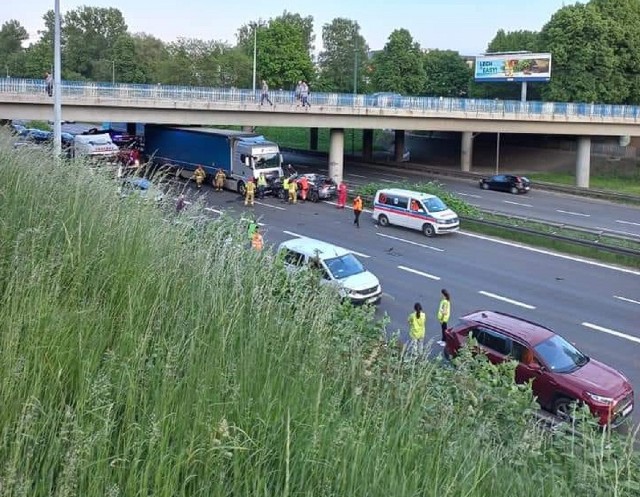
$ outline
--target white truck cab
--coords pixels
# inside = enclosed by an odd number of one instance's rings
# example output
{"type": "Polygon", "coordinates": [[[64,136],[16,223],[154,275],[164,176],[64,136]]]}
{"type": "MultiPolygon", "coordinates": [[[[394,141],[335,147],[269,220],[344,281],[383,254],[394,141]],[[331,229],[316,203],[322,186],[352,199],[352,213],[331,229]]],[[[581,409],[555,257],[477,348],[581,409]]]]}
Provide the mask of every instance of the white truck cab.
{"type": "Polygon", "coordinates": [[[283,261],[288,271],[296,271],[309,268],[318,270],[321,275],[321,284],[327,284],[335,286],[342,297],[350,299],[353,304],[373,304],[379,302],[382,294],[382,289],[378,278],[373,274],[364,268],[355,255],[346,249],[315,239],[304,237],[299,237],[281,243],[277,251],[278,255],[283,261]]]}

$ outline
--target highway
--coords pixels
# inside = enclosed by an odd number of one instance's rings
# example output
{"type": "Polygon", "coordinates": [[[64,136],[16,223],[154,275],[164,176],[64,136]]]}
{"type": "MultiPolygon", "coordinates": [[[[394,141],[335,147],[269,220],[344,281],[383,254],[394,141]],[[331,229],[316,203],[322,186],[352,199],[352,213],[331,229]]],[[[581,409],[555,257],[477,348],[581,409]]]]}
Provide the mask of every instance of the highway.
{"type": "Polygon", "coordinates": [[[368,212],[363,213],[360,230],[353,226],[350,209],[340,210],[330,203],[288,205],[270,197],[258,201],[255,207],[244,207],[241,197],[231,192],[214,192],[209,186],[198,193],[188,188],[187,201],[203,195],[210,212],[215,215],[225,211],[237,216],[257,216],[263,225],[267,245],[274,245],[296,236],[305,235],[342,246],[355,252],[367,268],[380,278],[384,293],[377,312],[380,317],[386,312],[390,319],[388,334],[398,330],[402,337],[406,337],[406,319],[415,302],[421,302],[428,316],[427,339],[438,340],[439,328],[435,315],[441,288],[447,288],[452,296],[452,325],[457,317],[477,309],[491,309],[512,313],[548,326],[578,345],[584,352],[623,371],[637,388],[640,384],[640,287],[640,271],[611,266],[471,233],[463,232],[435,238],[426,238],[418,232],[394,227],[378,228],[368,212]]]}
{"type": "MultiPolygon", "coordinates": [[[[482,209],[557,223],[593,229],[595,231],[609,230],[625,236],[640,238],[640,207],[630,206],[606,201],[535,189],[535,185],[528,194],[516,195],[508,193],[481,190],[475,180],[456,179],[430,176],[417,172],[404,169],[394,169],[392,163],[388,167],[372,166],[360,163],[346,161],[344,178],[350,188],[371,182],[390,183],[406,180],[413,182],[433,179],[441,183],[450,191],[458,195],[469,203],[482,209]]],[[[327,158],[289,153],[283,158],[302,172],[320,172],[327,173],[327,158]]]]}

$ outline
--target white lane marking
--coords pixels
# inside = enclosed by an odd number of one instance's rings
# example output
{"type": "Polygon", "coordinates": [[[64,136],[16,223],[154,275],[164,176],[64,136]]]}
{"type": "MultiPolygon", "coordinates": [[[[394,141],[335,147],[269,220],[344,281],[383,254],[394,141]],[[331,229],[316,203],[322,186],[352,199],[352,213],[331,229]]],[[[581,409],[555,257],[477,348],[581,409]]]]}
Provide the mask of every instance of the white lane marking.
{"type": "Polygon", "coordinates": [[[592,330],[597,331],[628,340],[636,343],[640,343],[640,338],[633,336],[614,330],[583,321],[582,325],[592,330]]]}
{"type": "MultiPolygon", "coordinates": [[[[300,238],[310,238],[310,237],[286,230],[283,230],[283,233],[292,236],[300,238]]],[[[365,258],[370,258],[371,256],[346,248],[343,249],[346,250],[354,254],[355,255],[365,258]]]]}
{"type": "Polygon", "coordinates": [[[635,300],[627,298],[620,296],[614,296],[614,298],[622,301],[635,304],[640,305],[640,301],[635,300]]]}
{"type": "Polygon", "coordinates": [[[404,271],[418,275],[423,276],[423,277],[437,281],[438,281],[442,278],[424,272],[413,269],[405,266],[399,265],[398,268],[404,271]]]}
{"type": "MultiPolygon", "coordinates": [[[[326,200],[324,203],[336,206],[339,205],[335,202],[326,200]]],[[[364,207],[363,212],[372,213],[372,210],[365,208],[364,207]]],[[[352,206],[346,205],[345,204],[345,208],[349,209],[353,209],[352,206]]]]}
{"type": "Polygon", "coordinates": [[[361,178],[367,178],[367,176],[351,173],[347,173],[346,176],[361,178]]]}
{"type": "Polygon", "coordinates": [[[385,179],[384,178],[380,178],[379,181],[387,183],[396,183],[397,181],[385,179]]]}
{"type": "Polygon", "coordinates": [[[223,212],[219,210],[210,207],[206,207],[204,210],[216,213],[220,215],[222,215],[223,212]]]}
{"type": "Polygon", "coordinates": [[[257,204],[263,206],[268,207],[279,210],[286,210],[286,208],[261,202],[257,201],[254,201],[256,205],[257,204]]]}
{"type": "Polygon", "coordinates": [[[465,193],[459,192],[455,192],[457,195],[462,196],[476,198],[482,198],[482,196],[474,194],[465,193]]]}
{"type": "Polygon", "coordinates": [[[619,267],[586,259],[553,252],[546,250],[528,246],[513,242],[506,241],[462,231],[459,231],[458,234],[486,241],[541,254],[585,264],[606,269],[617,271],[638,276],[640,276],[640,272],[629,268],[619,267]]]}
{"type": "Polygon", "coordinates": [[[439,248],[430,246],[416,242],[400,238],[393,236],[380,233],[376,233],[378,236],[398,241],[416,246],[422,247],[428,249],[439,252],[444,252],[444,249],[439,248]]]}
{"type": "Polygon", "coordinates": [[[640,226],[640,223],[627,221],[621,220],[616,220],[615,222],[617,223],[631,225],[636,226],[640,226]]]}
{"type": "Polygon", "coordinates": [[[504,203],[520,206],[529,207],[533,207],[532,205],[528,204],[520,203],[512,201],[506,201],[505,199],[504,203]]]}
{"type": "Polygon", "coordinates": [[[584,217],[590,217],[590,215],[588,214],[579,213],[579,212],[568,211],[557,209],[556,212],[569,215],[584,217]]]}
{"type": "Polygon", "coordinates": [[[488,297],[508,303],[531,310],[536,309],[536,307],[525,303],[502,296],[492,293],[484,291],[479,291],[478,293],[488,297]]]}

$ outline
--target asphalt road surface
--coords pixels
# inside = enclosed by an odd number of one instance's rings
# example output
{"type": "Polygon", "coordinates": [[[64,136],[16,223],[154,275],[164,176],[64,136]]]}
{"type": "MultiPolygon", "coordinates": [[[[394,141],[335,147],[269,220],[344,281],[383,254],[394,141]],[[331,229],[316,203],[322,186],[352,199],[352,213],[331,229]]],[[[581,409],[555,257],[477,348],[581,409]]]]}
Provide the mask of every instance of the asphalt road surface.
{"type": "MultiPolygon", "coordinates": [[[[443,184],[447,189],[463,198],[467,202],[482,209],[557,223],[593,229],[595,231],[609,230],[625,236],[640,238],[640,207],[629,206],[601,200],[533,189],[526,194],[516,195],[501,192],[481,190],[476,180],[455,179],[430,176],[418,172],[395,168],[391,164],[387,167],[374,167],[360,163],[346,162],[344,180],[351,187],[372,182],[391,183],[404,180],[417,181],[424,179],[434,179],[443,184]]],[[[288,153],[285,156],[285,161],[292,164],[302,172],[328,172],[327,159],[320,157],[288,153]]]]}
{"type": "Polygon", "coordinates": [[[458,233],[428,239],[419,232],[396,227],[378,228],[367,211],[362,214],[360,230],[354,227],[351,209],[339,210],[331,203],[301,203],[289,205],[271,197],[257,201],[255,207],[244,207],[242,199],[233,192],[214,192],[208,185],[199,193],[187,186],[187,201],[203,195],[209,212],[215,216],[225,211],[237,217],[255,215],[263,225],[266,245],[276,245],[284,240],[303,235],[329,242],[354,251],[366,267],[379,277],[384,293],[376,314],[388,314],[390,321],[388,332],[398,331],[406,338],[406,320],[415,302],[421,302],[428,316],[427,339],[438,340],[439,327],[435,317],[441,288],[447,288],[452,296],[452,325],[457,317],[478,309],[491,309],[510,313],[547,325],[573,342],[586,353],[623,371],[637,388],[640,384],[640,271],[612,266],[462,231],[458,233]]]}

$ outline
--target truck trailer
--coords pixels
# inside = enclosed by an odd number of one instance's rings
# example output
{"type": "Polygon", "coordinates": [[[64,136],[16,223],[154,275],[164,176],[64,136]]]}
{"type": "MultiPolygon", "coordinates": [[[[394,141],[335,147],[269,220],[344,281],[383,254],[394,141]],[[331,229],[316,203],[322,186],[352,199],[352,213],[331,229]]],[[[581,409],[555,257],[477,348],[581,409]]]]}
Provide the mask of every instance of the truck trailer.
{"type": "Polygon", "coordinates": [[[282,156],[276,143],[268,141],[259,134],[230,130],[196,127],[170,126],[145,124],[144,145],[145,154],[154,165],[173,171],[178,176],[190,179],[198,165],[202,165],[207,175],[207,180],[213,183],[216,171],[221,168],[226,174],[225,188],[245,194],[247,181],[256,179],[263,173],[270,184],[282,176],[282,156]]]}

